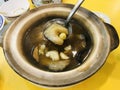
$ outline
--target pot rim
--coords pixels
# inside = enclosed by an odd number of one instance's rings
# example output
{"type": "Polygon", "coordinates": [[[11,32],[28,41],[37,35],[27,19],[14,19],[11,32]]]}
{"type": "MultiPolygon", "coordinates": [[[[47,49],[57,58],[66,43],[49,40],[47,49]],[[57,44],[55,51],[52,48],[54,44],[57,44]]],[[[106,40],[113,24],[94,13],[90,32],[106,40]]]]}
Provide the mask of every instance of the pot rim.
{"type": "Polygon", "coordinates": [[[50,86],[58,87],[73,84],[81,81],[85,79],[95,73],[104,63],[110,51],[110,38],[107,30],[104,24],[98,17],[88,10],[84,8],[80,7],[78,11],[76,13],[73,18],[76,18],[78,21],[82,19],[85,20],[85,26],[90,25],[89,32],[93,41],[94,46],[89,56],[88,57],[86,62],[80,66],[72,70],[64,72],[50,72],[44,71],[32,66],[29,64],[28,63],[21,50],[22,47],[21,46],[23,34],[21,36],[20,33],[24,33],[26,28],[28,28],[27,25],[32,25],[32,23],[36,22],[39,17],[42,13],[55,12],[65,12],[69,13],[73,6],[74,5],[64,4],[49,4],[51,5],[46,5],[30,11],[26,13],[17,19],[9,28],[5,34],[3,42],[3,48],[5,55],[6,59],[12,68],[19,74],[23,77],[39,85],[50,86]],[[104,49],[99,49],[102,47],[104,49]],[[23,28],[24,26],[24,30],[23,28]],[[74,72],[74,76],[73,74],[74,72]]]}

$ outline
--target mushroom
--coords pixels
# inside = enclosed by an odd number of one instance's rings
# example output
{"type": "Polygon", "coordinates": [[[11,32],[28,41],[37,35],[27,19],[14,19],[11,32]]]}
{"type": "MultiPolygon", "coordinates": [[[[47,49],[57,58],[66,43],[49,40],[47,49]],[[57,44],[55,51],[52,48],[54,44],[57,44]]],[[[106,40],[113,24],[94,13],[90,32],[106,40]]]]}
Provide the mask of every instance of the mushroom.
{"type": "Polygon", "coordinates": [[[70,61],[71,60],[62,60],[55,62],[51,62],[48,66],[49,69],[53,71],[61,71],[67,67],[69,65],[70,61]]]}
{"type": "Polygon", "coordinates": [[[39,63],[40,63],[48,68],[50,69],[48,70],[55,71],[61,71],[65,69],[70,63],[70,60],[65,60],[53,61],[49,59],[48,60],[47,58],[43,60],[42,58],[39,63]]]}
{"type": "Polygon", "coordinates": [[[72,48],[72,46],[70,45],[67,46],[63,49],[66,51],[70,51],[72,48]]]}
{"type": "Polygon", "coordinates": [[[44,55],[46,47],[44,44],[43,45],[39,45],[39,55],[44,55]]]}
{"type": "Polygon", "coordinates": [[[46,57],[50,57],[49,58],[53,60],[51,61],[58,61],[59,59],[59,55],[58,51],[54,50],[50,51],[49,50],[46,54],[46,57]]]}
{"type": "Polygon", "coordinates": [[[60,55],[61,59],[65,59],[63,60],[68,59],[70,58],[65,54],[66,53],[61,52],[60,51],[60,55]]]}
{"type": "Polygon", "coordinates": [[[63,26],[56,23],[54,23],[48,27],[44,32],[45,37],[49,40],[55,44],[59,45],[63,45],[64,41],[66,38],[68,34],[68,32],[67,28],[66,28],[63,26]]]}

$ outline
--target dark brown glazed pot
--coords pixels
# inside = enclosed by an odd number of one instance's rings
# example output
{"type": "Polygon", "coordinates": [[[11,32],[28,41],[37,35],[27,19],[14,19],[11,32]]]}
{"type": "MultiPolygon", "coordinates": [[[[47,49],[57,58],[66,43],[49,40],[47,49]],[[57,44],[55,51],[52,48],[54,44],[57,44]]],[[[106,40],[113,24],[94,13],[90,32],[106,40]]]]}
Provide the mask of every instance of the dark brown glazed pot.
{"type": "Polygon", "coordinates": [[[84,8],[80,7],[79,9],[73,17],[73,19],[77,20],[79,23],[85,27],[87,31],[90,36],[92,43],[92,49],[86,61],[81,65],[80,66],[68,71],[62,72],[50,72],[39,69],[30,62],[31,56],[27,55],[26,51],[28,48],[28,50],[32,47],[34,43],[38,42],[40,35],[35,33],[37,33],[37,32],[32,31],[31,35],[33,34],[34,40],[31,40],[27,39],[28,41],[28,45],[26,48],[24,45],[25,41],[26,43],[25,36],[29,31],[29,27],[33,26],[37,21],[41,22],[47,18],[47,17],[52,18],[66,18],[73,7],[73,5],[63,4],[53,4],[49,5],[45,5],[27,12],[16,20],[14,22],[5,33],[3,41],[3,45],[2,45],[6,59],[12,68],[20,75],[30,81],[36,84],[45,86],[54,87],[59,87],[66,86],[77,83],[87,78],[96,72],[104,63],[110,52],[114,49],[118,47],[119,43],[119,39],[117,34],[114,28],[110,25],[105,23],[98,17],[90,11],[84,8]],[[36,36],[34,36],[34,34],[36,34],[36,36]]]}

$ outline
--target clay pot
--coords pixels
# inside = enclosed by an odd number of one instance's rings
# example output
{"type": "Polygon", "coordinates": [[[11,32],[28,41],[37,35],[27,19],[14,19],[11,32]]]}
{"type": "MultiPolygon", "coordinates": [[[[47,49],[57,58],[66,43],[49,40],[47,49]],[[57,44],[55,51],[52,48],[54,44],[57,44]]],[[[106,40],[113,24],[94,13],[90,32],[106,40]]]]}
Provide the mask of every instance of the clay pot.
{"type": "Polygon", "coordinates": [[[28,12],[21,16],[16,20],[12,24],[5,33],[4,38],[2,43],[2,47],[7,61],[12,68],[16,72],[21,76],[34,83],[38,85],[46,86],[51,87],[57,87],[68,86],[82,81],[92,75],[105,63],[106,59],[111,51],[118,47],[119,43],[119,39],[117,33],[113,27],[103,21],[93,13],[90,11],[84,8],[80,7],[79,9],[73,17],[77,22],[81,25],[85,27],[90,37],[92,44],[92,48],[90,53],[85,62],[81,65],[80,66],[68,71],[60,72],[50,72],[42,70],[38,68],[34,65],[31,62],[32,56],[28,55],[30,54],[29,50],[32,48],[33,44],[34,43],[38,42],[39,35],[35,37],[34,33],[35,34],[38,32],[30,31],[29,27],[34,27],[35,23],[38,22],[42,23],[42,22],[46,20],[47,22],[46,18],[50,19],[59,18],[66,18],[73,7],[73,5],[63,4],[50,4],[52,5],[47,5],[36,8],[28,12]],[[29,34],[29,32],[34,32],[30,34],[32,35],[33,33],[33,40],[28,39],[26,40],[24,35],[29,34]],[[28,44],[26,47],[24,43],[28,44]]]}

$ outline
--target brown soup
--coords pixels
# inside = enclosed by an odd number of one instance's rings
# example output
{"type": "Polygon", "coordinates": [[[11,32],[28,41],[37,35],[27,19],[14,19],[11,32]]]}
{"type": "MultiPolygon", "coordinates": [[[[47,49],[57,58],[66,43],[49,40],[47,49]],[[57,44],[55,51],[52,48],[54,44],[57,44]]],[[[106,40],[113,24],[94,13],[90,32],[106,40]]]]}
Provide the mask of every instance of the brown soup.
{"type": "MultiPolygon", "coordinates": [[[[62,70],[61,70],[58,72],[71,70],[79,66],[85,62],[91,50],[92,46],[91,38],[90,37],[88,33],[87,32],[86,28],[82,26],[75,20],[71,20],[70,24],[72,25],[72,34],[69,38],[65,40],[63,45],[56,45],[45,38],[43,34],[43,29],[46,22],[52,18],[47,18],[49,19],[41,20],[39,21],[30,27],[27,31],[23,41],[25,42],[23,42],[24,44],[23,48],[25,51],[25,55],[27,55],[29,59],[28,59],[29,61],[28,62],[35,67],[36,67],[42,70],[54,72],[55,71],[51,70],[46,66],[42,64],[37,60],[35,60],[34,55],[33,57],[35,47],[42,44],[46,45],[48,51],[49,50],[57,50],[59,52],[64,52],[65,47],[69,46],[69,45],[71,46],[71,50],[68,52],[67,53],[67,54],[69,57],[70,62],[68,66],[62,70]]],[[[49,58],[48,58],[44,55],[39,58],[42,60],[51,59],[49,58]]]]}

